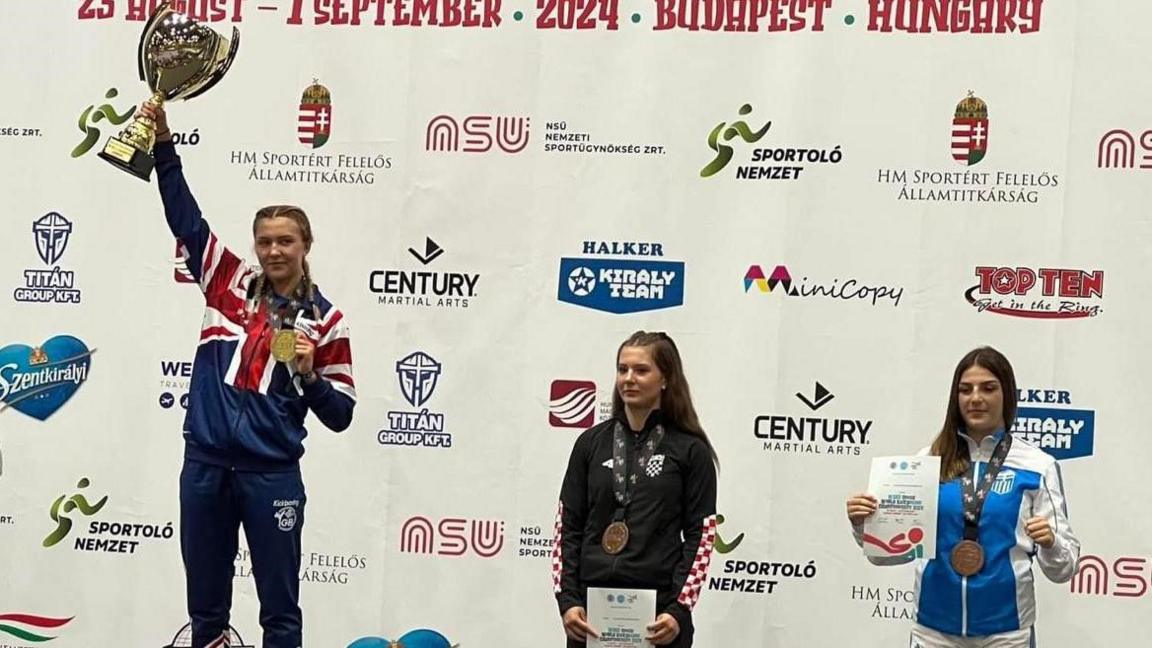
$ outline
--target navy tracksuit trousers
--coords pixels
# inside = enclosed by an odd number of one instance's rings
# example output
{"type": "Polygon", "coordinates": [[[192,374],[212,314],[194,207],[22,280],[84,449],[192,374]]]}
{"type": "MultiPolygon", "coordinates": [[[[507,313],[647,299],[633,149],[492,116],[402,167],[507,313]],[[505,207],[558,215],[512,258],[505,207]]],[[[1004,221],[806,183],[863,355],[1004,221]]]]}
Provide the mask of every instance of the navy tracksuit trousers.
{"type": "Polygon", "coordinates": [[[260,604],[260,622],[263,632],[262,648],[302,648],[302,614],[299,605],[299,578],[301,554],[301,536],[306,498],[299,468],[283,472],[246,472],[186,459],[180,476],[181,546],[186,575],[187,606],[192,628],[192,648],[216,648],[227,645],[239,526],[243,526],[251,557],[252,571],[260,604]]]}

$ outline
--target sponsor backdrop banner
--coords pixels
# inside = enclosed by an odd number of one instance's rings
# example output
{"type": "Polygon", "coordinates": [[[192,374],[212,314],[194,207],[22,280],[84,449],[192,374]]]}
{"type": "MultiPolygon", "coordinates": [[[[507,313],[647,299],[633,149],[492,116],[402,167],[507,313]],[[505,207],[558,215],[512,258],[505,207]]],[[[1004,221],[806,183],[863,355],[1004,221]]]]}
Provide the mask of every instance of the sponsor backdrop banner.
{"type": "MultiPolygon", "coordinates": [[[[167,107],[191,188],[219,237],[253,261],[250,220],[260,205],[295,202],[311,214],[316,240],[310,259],[316,281],[349,320],[359,401],[351,428],[335,435],[310,418],[303,468],[308,497],[301,575],[307,645],[340,648],[371,637],[416,646],[558,646],[563,639],[549,579],[555,501],[573,439],[610,411],[616,345],[634,329],[668,330],[682,350],[698,411],[721,456],[718,548],[696,613],[700,646],[904,646],[911,621],[912,569],[871,567],[850,538],[843,499],[866,485],[870,457],[917,452],[940,426],[954,362],[974,345],[994,344],[1015,363],[1020,387],[1016,431],[1060,460],[1085,560],[1071,584],[1038,583],[1040,645],[1055,647],[1126,645],[1151,633],[1152,527],[1140,481],[1149,458],[1142,390],[1147,378],[1152,182],[1152,125],[1145,30],[1152,8],[1125,0],[538,0],[188,0],[176,4],[225,35],[238,27],[243,38],[229,74],[204,96],[167,107]]],[[[96,156],[150,92],[136,76],[136,48],[153,0],[7,0],[0,62],[8,92],[0,109],[1,297],[0,361],[0,646],[188,646],[176,484],[202,303],[164,222],[157,189],[111,167],[96,156]]],[[[261,644],[250,558],[244,541],[236,557],[234,645],[261,644]]]]}

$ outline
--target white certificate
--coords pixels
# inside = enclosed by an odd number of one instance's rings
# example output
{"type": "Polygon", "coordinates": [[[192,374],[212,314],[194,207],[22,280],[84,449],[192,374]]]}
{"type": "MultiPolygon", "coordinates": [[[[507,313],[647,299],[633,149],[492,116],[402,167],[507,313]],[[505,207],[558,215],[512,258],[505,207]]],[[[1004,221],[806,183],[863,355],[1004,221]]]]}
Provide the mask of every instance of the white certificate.
{"type": "Polygon", "coordinates": [[[940,457],[932,456],[875,457],[872,461],[868,492],[878,499],[878,511],[864,521],[864,555],[886,558],[927,559],[935,558],[940,457]]]}
{"type": "Polygon", "coordinates": [[[656,590],[615,589],[617,588],[587,588],[587,613],[589,625],[599,633],[599,639],[588,636],[587,648],[651,648],[652,644],[644,638],[649,634],[647,627],[656,619],[656,590]]]}

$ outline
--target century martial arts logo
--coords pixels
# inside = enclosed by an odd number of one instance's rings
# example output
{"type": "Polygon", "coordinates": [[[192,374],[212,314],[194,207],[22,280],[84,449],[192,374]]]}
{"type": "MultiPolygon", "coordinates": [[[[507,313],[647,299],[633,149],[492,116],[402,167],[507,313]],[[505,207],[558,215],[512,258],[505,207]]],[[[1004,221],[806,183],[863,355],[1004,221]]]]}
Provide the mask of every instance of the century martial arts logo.
{"type": "Polygon", "coordinates": [[[186,410],[189,404],[190,384],[193,371],[193,363],[188,361],[170,360],[160,360],[161,376],[159,380],[159,389],[158,404],[163,409],[172,409],[178,406],[178,410],[186,410]]]}
{"type": "Polygon", "coordinates": [[[3,643],[2,635],[9,635],[16,638],[16,640],[38,644],[59,638],[59,630],[72,621],[76,617],[51,617],[25,613],[0,613],[0,648],[8,648],[7,644],[3,643]]]}
{"type": "MultiPolygon", "coordinates": [[[[791,453],[860,456],[862,447],[871,443],[869,436],[874,422],[868,419],[846,418],[830,418],[810,415],[776,414],[758,415],[754,420],[753,433],[756,439],[761,439],[764,451],[791,453]]],[[[811,399],[799,392],[794,395],[813,413],[835,398],[823,385],[815,382],[815,397],[811,399]]]]}
{"type": "MultiPolygon", "coordinates": [[[[476,298],[480,274],[454,271],[438,271],[402,269],[370,270],[368,282],[370,292],[378,295],[377,304],[433,308],[468,308],[471,301],[476,298]]],[[[423,266],[428,266],[444,254],[444,249],[429,237],[425,237],[423,252],[409,246],[408,253],[423,266]]]]}
{"type": "Polygon", "coordinates": [[[1014,436],[1026,440],[1059,460],[1091,456],[1094,450],[1094,410],[1074,409],[1069,391],[1050,389],[1019,389],[1017,417],[1011,431],[1014,436]]]}
{"type": "MultiPolygon", "coordinates": [[[[595,424],[598,406],[597,389],[594,382],[583,380],[559,380],[552,380],[549,396],[549,423],[552,427],[585,429],[595,424]]],[[[611,413],[611,403],[600,403],[599,409],[602,419],[611,413]]]]}
{"type": "Polygon", "coordinates": [[[1026,318],[1053,319],[1079,319],[1099,316],[1103,311],[1104,271],[1096,270],[1088,271],[1064,268],[1039,268],[996,266],[979,266],[974,269],[979,282],[967,290],[964,297],[978,312],[1026,318]]]}
{"type": "MultiPolygon", "coordinates": [[[[836,164],[842,161],[843,154],[839,145],[827,148],[796,147],[790,144],[771,148],[753,148],[748,164],[738,164],[736,170],[737,179],[760,180],[797,180],[811,164],[836,164]]],[[[735,155],[735,148],[728,143],[739,137],[744,144],[756,144],[762,140],[773,125],[770,120],[754,130],[743,119],[753,111],[751,104],[743,104],[738,111],[740,118],[732,123],[720,122],[710,132],[707,138],[707,145],[713,152],[713,159],[699,171],[699,176],[705,178],[714,176],[726,167],[735,155]]]]}
{"type": "Polygon", "coordinates": [[[663,245],[658,243],[584,241],[583,248],[584,257],[565,257],[560,259],[558,293],[559,301],[591,309],[618,314],[626,314],[681,306],[683,302],[685,263],[677,261],[605,258],[600,256],[664,257],[663,245]]]}
{"type": "Polygon", "coordinates": [[[956,107],[952,123],[952,142],[951,149],[953,159],[967,166],[978,164],[987,155],[990,123],[987,104],[970,91],[967,97],[961,100],[956,107]]]}
{"type": "Polygon", "coordinates": [[[1151,560],[1145,557],[1125,556],[1108,561],[1096,555],[1082,555],[1079,560],[1076,573],[1070,582],[1070,589],[1073,594],[1127,598],[1140,598],[1152,595],[1152,577],[1148,576],[1151,560]]]}
{"type": "Polygon", "coordinates": [[[489,115],[472,115],[459,120],[447,114],[441,114],[431,119],[427,125],[425,136],[425,147],[427,151],[440,152],[488,153],[495,147],[507,154],[514,154],[522,152],[529,142],[530,124],[530,117],[493,116],[489,115]]]}
{"type": "Polygon", "coordinates": [[[331,135],[332,125],[332,99],[330,91],[316,80],[303,91],[298,111],[297,128],[298,138],[301,143],[317,149],[327,143],[331,135]]]}
{"type": "Polygon", "coordinates": [[[945,130],[941,129],[937,132],[939,152],[950,151],[954,165],[944,169],[918,168],[904,169],[880,168],[877,173],[877,183],[897,187],[897,201],[944,203],[980,203],[1029,205],[1038,203],[1044,190],[1059,187],[1058,175],[1045,171],[1011,172],[997,169],[978,171],[972,170],[987,158],[989,150],[989,134],[991,122],[987,103],[970,90],[968,96],[960,100],[951,113],[950,140],[944,141],[945,130]],[[963,165],[964,171],[956,170],[955,164],[963,165]]]}
{"type": "MultiPolygon", "coordinates": [[[[80,551],[135,554],[139,545],[146,540],[170,540],[174,534],[173,522],[169,522],[165,525],[124,522],[93,521],[89,522],[86,538],[81,531],[73,542],[73,550],[80,551]]],[[[70,496],[66,493],[56,498],[49,509],[49,516],[56,527],[40,542],[43,548],[53,548],[70,535],[74,524],[73,516],[76,511],[87,517],[97,516],[107,503],[109,498],[106,494],[94,503],[89,500],[85,493],[77,492],[70,496]]],[[[90,487],[90,480],[83,476],[76,484],[78,492],[90,487]]]]}
{"type": "Polygon", "coordinates": [[[820,281],[803,276],[796,281],[786,265],[777,265],[766,275],[763,268],[768,266],[750,265],[743,278],[744,291],[748,294],[754,287],[762,294],[777,294],[786,299],[819,297],[845,301],[864,301],[873,306],[882,305],[899,306],[904,290],[902,286],[872,285],[855,278],[836,278],[820,281]]]}
{"type": "Polygon", "coordinates": [[[394,642],[382,637],[362,637],[352,642],[347,648],[458,648],[459,644],[453,644],[443,635],[435,630],[427,629],[415,629],[404,634],[394,642]]]}
{"type": "Polygon", "coordinates": [[[408,518],[401,527],[399,549],[401,553],[432,554],[456,557],[472,554],[483,558],[492,558],[501,552],[505,543],[505,522],[501,520],[486,520],[451,517],[442,518],[434,524],[432,519],[418,515],[408,518]]]}
{"type": "Polygon", "coordinates": [[[432,397],[442,373],[442,365],[423,351],[416,351],[398,361],[395,367],[402,394],[408,404],[420,411],[387,411],[387,428],[378,432],[378,443],[385,445],[399,445],[449,448],[452,444],[452,436],[444,431],[444,414],[430,411],[422,406],[432,397]]]}
{"type": "MultiPolygon", "coordinates": [[[[255,648],[254,646],[245,642],[234,627],[229,626],[225,637],[209,643],[207,648],[255,648]]],[[[193,645],[191,624],[185,624],[176,634],[170,642],[162,648],[191,648],[193,645]]]]}
{"type": "Polygon", "coordinates": [[[81,303],[81,291],[75,288],[75,272],[68,270],[62,270],[58,263],[66,249],[73,231],[73,223],[57,212],[50,212],[32,223],[32,231],[37,253],[43,263],[49,269],[32,268],[23,270],[24,285],[15,289],[13,295],[16,302],[77,304],[81,303]]]}
{"type": "MultiPolygon", "coordinates": [[[[817,571],[816,563],[813,559],[805,563],[726,558],[718,572],[714,566],[707,578],[707,589],[713,591],[730,592],[755,595],[767,595],[777,593],[777,588],[786,580],[815,578],[817,571]]],[[[705,520],[705,526],[714,528],[715,538],[713,546],[716,552],[725,556],[735,553],[737,549],[746,539],[742,532],[732,542],[723,542],[717,527],[725,521],[725,516],[718,514],[713,518],[705,520]]],[[[745,556],[747,552],[739,552],[745,556]]]]}
{"type": "Polygon", "coordinates": [[[13,344],[0,349],[0,413],[10,407],[39,420],[45,420],[66,404],[87,379],[93,353],[81,339],[66,335],[58,335],[36,347],[20,344],[13,344]]]}

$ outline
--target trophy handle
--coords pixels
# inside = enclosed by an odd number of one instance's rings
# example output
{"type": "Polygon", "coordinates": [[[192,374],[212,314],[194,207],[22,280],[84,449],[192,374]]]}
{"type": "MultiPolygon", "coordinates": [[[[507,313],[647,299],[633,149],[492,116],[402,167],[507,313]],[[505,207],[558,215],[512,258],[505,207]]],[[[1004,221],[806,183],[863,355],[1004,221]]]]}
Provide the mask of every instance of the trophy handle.
{"type": "Polygon", "coordinates": [[[238,51],[240,36],[239,30],[234,26],[229,51],[225,60],[221,66],[215,71],[211,75],[200,88],[183,97],[185,100],[193,98],[202,94],[217,84],[229,69],[234,60],[238,51]]]}

